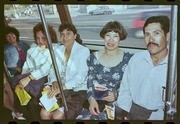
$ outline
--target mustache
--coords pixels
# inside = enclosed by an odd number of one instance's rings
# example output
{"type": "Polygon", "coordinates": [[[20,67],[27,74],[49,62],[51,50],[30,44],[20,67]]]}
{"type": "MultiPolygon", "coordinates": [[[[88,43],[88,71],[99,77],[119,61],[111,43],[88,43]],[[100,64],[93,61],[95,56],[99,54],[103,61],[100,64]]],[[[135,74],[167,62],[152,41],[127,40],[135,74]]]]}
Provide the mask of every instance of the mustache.
{"type": "Polygon", "coordinates": [[[150,45],[155,45],[159,47],[160,46],[156,43],[149,43],[148,42],[147,47],[150,45]]]}

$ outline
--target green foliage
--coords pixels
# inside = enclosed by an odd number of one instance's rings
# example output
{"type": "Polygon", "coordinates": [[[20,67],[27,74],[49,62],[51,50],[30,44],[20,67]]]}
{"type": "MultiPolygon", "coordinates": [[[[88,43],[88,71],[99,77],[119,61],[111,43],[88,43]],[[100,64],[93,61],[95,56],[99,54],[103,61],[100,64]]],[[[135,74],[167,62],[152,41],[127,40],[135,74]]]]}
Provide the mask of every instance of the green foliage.
{"type": "Polygon", "coordinates": [[[14,7],[11,5],[5,5],[4,8],[5,10],[9,10],[14,7]]]}

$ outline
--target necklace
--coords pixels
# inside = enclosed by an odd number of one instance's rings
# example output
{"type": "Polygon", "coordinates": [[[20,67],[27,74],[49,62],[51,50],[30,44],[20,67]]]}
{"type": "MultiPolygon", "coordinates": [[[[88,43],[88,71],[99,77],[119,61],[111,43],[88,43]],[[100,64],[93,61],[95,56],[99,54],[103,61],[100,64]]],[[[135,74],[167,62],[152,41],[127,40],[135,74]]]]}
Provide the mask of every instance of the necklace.
{"type": "Polygon", "coordinates": [[[61,79],[62,83],[65,84],[66,80],[66,72],[67,62],[66,61],[62,61],[62,66],[61,79]]]}

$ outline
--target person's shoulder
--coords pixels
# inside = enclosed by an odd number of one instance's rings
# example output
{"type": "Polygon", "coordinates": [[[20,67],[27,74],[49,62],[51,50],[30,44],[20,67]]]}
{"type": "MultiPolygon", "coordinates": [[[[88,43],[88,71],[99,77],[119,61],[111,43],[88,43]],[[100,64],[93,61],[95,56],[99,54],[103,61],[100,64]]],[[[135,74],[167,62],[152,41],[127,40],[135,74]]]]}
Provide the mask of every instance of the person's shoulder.
{"type": "Polygon", "coordinates": [[[88,63],[90,63],[95,59],[97,59],[96,55],[97,53],[97,51],[95,52],[90,53],[90,54],[87,59],[88,61],[88,63]]]}
{"type": "Polygon", "coordinates": [[[52,45],[53,49],[57,49],[62,47],[62,44],[58,43],[52,43],[52,45]]]}
{"type": "Polygon", "coordinates": [[[78,43],[76,43],[76,48],[79,52],[80,53],[84,53],[82,54],[86,53],[89,53],[90,55],[90,50],[85,46],[82,45],[78,43]]]}
{"type": "Polygon", "coordinates": [[[22,44],[28,44],[23,40],[19,40],[19,42],[17,43],[22,44]]]}
{"type": "Polygon", "coordinates": [[[100,51],[96,51],[94,52],[93,52],[89,55],[92,56],[97,56],[95,55],[100,54],[98,52],[100,51]]]}
{"type": "Polygon", "coordinates": [[[27,52],[30,53],[39,49],[39,46],[37,45],[34,46],[29,48],[27,52]]]}
{"type": "Polygon", "coordinates": [[[138,52],[134,54],[131,58],[131,60],[135,61],[139,61],[143,59],[148,53],[148,51],[147,50],[143,50],[145,51],[138,52]]]}
{"type": "Polygon", "coordinates": [[[85,46],[81,44],[79,44],[79,43],[75,41],[75,46],[82,49],[90,51],[89,50],[86,46],[85,46]]]}
{"type": "Polygon", "coordinates": [[[37,46],[37,43],[33,42],[30,44],[30,48],[33,47],[37,46]]]}
{"type": "Polygon", "coordinates": [[[128,58],[130,58],[135,54],[128,52],[124,52],[124,56],[128,58]]]}
{"type": "Polygon", "coordinates": [[[123,61],[128,62],[129,62],[129,61],[134,54],[133,54],[129,52],[124,52],[123,61]]]}
{"type": "Polygon", "coordinates": [[[14,47],[16,46],[11,45],[13,44],[7,43],[4,47],[5,52],[6,50],[10,51],[9,50],[11,51],[17,48],[14,47]]]}
{"type": "Polygon", "coordinates": [[[147,50],[143,50],[143,51],[135,53],[134,56],[139,56],[143,57],[143,56],[147,55],[148,51],[147,50]]]}
{"type": "Polygon", "coordinates": [[[99,55],[100,54],[102,53],[98,53],[102,51],[94,51],[96,52],[92,52],[89,56],[89,58],[94,59],[92,58],[96,58],[97,59],[99,55]]]}
{"type": "Polygon", "coordinates": [[[18,42],[19,44],[25,46],[29,46],[25,41],[21,40],[18,42]]]}
{"type": "Polygon", "coordinates": [[[6,43],[4,46],[4,48],[13,47],[13,45],[9,43],[6,43]]]}
{"type": "Polygon", "coordinates": [[[60,56],[58,55],[63,54],[63,49],[66,49],[63,47],[65,46],[60,43],[53,43],[52,46],[55,56],[60,56]]]}

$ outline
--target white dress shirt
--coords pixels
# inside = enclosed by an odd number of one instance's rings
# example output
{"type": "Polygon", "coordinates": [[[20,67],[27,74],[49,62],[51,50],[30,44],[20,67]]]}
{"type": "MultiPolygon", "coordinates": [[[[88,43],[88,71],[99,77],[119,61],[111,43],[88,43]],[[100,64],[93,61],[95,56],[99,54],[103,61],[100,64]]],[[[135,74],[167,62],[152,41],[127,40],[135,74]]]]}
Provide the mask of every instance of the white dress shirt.
{"type": "Polygon", "coordinates": [[[131,58],[123,76],[122,82],[120,86],[120,89],[117,101],[117,105],[128,112],[130,111],[132,103],[132,101],[136,104],[146,108],[150,110],[154,110],[158,109],[158,111],[152,113],[149,119],[154,120],[162,120],[164,112],[163,114],[164,103],[162,98],[163,96],[163,88],[161,88],[166,86],[167,66],[168,57],[166,56],[163,61],[162,61],[157,65],[154,66],[149,52],[147,50],[142,52],[137,53],[131,58]]]}
{"type": "MultiPolygon", "coordinates": [[[[67,89],[72,89],[75,91],[83,90],[87,90],[87,82],[86,78],[88,70],[88,67],[86,61],[88,57],[90,54],[89,49],[81,45],[75,41],[73,45],[69,59],[67,63],[66,71],[65,76],[65,85],[67,89]]],[[[65,46],[63,45],[55,47],[54,46],[54,51],[57,64],[59,73],[61,77],[62,71],[62,67],[63,69],[62,63],[65,62],[64,54],[65,52],[65,46]]],[[[54,81],[57,81],[56,76],[54,72],[54,69],[52,68],[50,73],[48,77],[48,83],[46,83],[51,85],[54,81]]]]}
{"type": "Polygon", "coordinates": [[[49,50],[48,48],[42,49],[38,45],[34,47],[31,47],[27,52],[26,62],[25,62],[22,70],[22,74],[26,74],[30,72],[33,77],[37,80],[43,77],[48,75],[50,71],[51,65],[52,67],[52,62],[49,50]]]}

